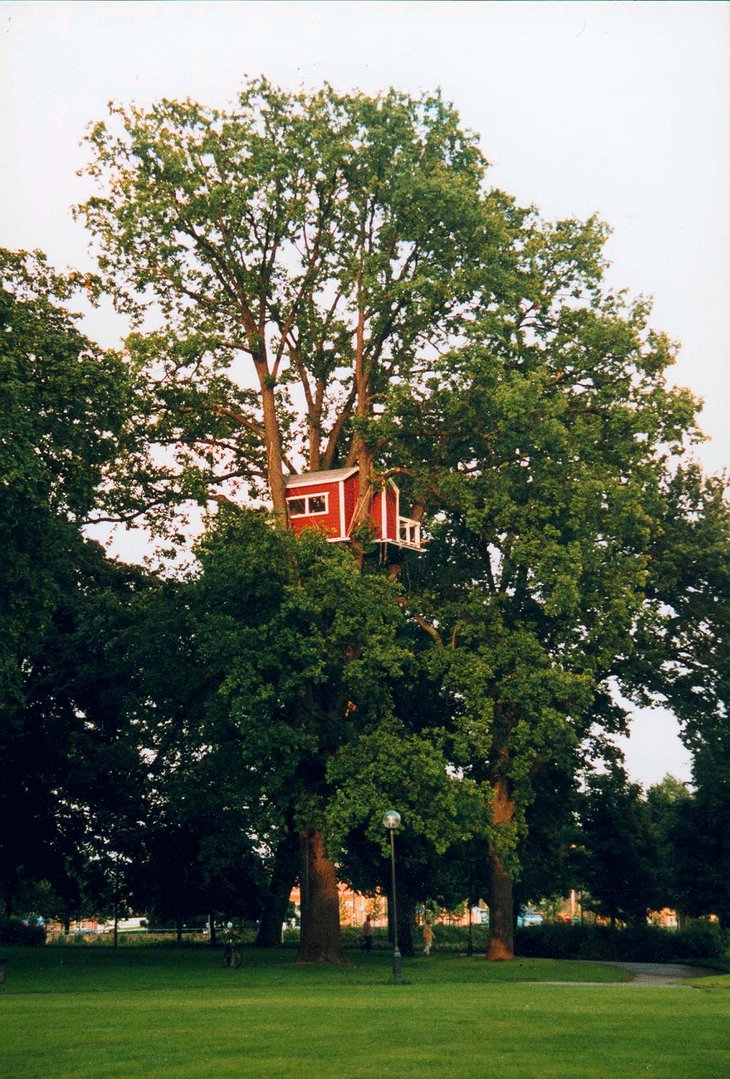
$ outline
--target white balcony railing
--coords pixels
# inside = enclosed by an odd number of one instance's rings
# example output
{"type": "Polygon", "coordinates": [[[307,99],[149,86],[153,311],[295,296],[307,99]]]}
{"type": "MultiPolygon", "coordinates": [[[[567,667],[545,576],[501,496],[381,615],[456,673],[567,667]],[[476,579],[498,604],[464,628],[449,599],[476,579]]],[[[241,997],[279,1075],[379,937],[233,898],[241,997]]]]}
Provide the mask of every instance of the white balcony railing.
{"type": "Polygon", "coordinates": [[[421,544],[421,530],[420,523],[412,519],[405,517],[398,517],[398,541],[401,545],[416,548],[420,548],[421,544]]]}

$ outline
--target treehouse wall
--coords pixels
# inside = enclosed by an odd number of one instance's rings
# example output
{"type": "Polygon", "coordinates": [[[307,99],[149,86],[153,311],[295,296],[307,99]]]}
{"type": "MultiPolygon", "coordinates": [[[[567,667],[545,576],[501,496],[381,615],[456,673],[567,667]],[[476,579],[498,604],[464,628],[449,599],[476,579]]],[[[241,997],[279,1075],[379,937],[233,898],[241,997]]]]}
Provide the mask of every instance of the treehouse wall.
{"type": "MultiPolygon", "coordinates": [[[[356,512],[359,486],[358,468],[352,467],[288,477],[286,481],[286,495],[291,529],[298,535],[304,528],[313,528],[323,532],[331,542],[343,542],[350,539],[353,520],[356,512]]],[[[373,540],[420,548],[420,529],[417,542],[402,542],[399,497],[398,487],[389,479],[382,488],[374,492],[371,506],[370,519],[374,529],[373,540]]],[[[416,522],[410,522],[413,527],[418,529],[416,522]]]]}
{"type": "Polygon", "coordinates": [[[346,533],[343,529],[343,507],[342,485],[337,483],[322,483],[313,485],[292,485],[287,487],[287,500],[292,530],[297,534],[305,528],[314,528],[324,532],[330,539],[345,539],[346,533]],[[304,503],[304,512],[300,510],[300,503],[304,503]]]}

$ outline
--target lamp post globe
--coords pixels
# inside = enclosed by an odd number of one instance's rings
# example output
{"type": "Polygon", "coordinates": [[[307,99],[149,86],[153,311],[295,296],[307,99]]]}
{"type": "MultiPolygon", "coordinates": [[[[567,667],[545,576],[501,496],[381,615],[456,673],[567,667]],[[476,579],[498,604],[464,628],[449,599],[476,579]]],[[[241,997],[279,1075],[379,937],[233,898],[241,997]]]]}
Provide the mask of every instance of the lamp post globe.
{"type": "Polygon", "coordinates": [[[390,809],[383,815],[383,825],[388,830],[390,837],[391,869],[392,915],[393,936],[394,940],[393,971],[393,982],[400,985],[403,981],[401,959],[402,959],[398,944],[396,885],[395,854],[394,834],[401,822],[401,816],[397,811],[390,809]]]}

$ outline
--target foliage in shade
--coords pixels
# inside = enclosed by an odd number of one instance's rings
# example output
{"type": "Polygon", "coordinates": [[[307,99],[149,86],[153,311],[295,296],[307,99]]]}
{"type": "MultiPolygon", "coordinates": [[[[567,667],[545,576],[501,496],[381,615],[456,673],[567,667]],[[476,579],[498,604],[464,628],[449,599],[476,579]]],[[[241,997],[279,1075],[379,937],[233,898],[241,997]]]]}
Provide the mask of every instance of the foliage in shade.
{"type": "Polygon", "coordinates": [[[718,925],[704,922],[678,932],[659,927],[640,925],[616,930],[608,926],[547,924],[516,930],[516,951],[519,956],[574,960],[649,963],[668,963],[704,959],[722,959],[727,949],[727,935],[718,925]]]}

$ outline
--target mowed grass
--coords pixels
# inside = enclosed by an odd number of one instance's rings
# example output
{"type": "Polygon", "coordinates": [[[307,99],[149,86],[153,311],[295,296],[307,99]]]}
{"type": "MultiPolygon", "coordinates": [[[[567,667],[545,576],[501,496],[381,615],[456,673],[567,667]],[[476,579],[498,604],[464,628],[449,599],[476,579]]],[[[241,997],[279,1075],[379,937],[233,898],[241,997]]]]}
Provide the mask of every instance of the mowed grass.
{"type": "Polygon", "coordinates": [[[510,1079],[602,1079],[648,1075],[676,1079],[724,1079],[730,1072],[730,993],[723,990],[642,988],[615,981],[627,977],[617,968],[588,963],[530,960],[491,965],[478,957],[438,956],[404,961],[405,985],[390,985],[390,957],[386,954],[358,955],[342,968],[295,967],[292,952],[265,953],[245,948],[243,966],[235,972],[222,969],[221,954],[202,949],[122,948],[116,953],[101,947],[48,947],[35,950],[8,949],[8,980],[0,990],[0,1075],[5,1079],[43,1076],[49,1079],[153,1076],[333,1079],[445,1079],[471,1077],[510,1079]]]}

